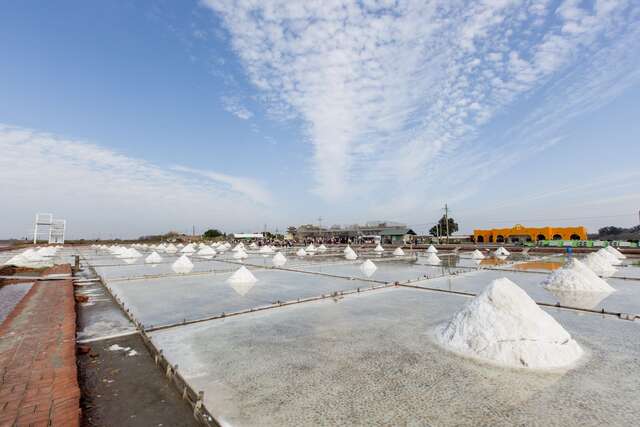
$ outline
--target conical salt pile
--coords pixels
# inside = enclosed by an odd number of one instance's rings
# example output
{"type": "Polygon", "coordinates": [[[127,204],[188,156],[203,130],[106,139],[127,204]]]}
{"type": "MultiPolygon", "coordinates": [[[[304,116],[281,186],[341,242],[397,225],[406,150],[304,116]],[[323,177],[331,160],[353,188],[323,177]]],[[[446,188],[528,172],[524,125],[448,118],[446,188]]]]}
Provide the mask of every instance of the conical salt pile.
{"type": "Polygon", "coordinates": [[[345,250],[345,258],[348,260],[353,260],[357,259],[357,255],[355,251],[353,251],[353,249],[348,246],[345,250]]]}
{"type": "Polygon", "coordinates": [[[259,251],[260,254],[270,254],[274,252],[274,250],[268,245],[264,245],[266,246],[261,247],[259,251]]]}
{"type": "Polygon", "coordinates": [[[609,246],[605,247],[605,249],[617,258],[620,259],[626,259],[626,256],[623,254],[618,250],[612,246],[609,246]]]}
{"type": "Polygon", "coordinates": [[[311,253],[316,252],[317,249],[316,248],[313,243],[310,243],[305,250],[307,251],[305,252],[309,252],[311,253]]]}
{"type": "Polygon", "coordinates": [[[215,250],[214,249],[210,247],[205,245],[202,249],[200,249],[197,253],[198,256],[206,259],[210,259],[217,254],[215,250]]]}
{"type": "Polygon", "coordinates": [[[286,257],[280,252],[279,252],[273,257],[272,262],[274,266],[279,267],[283,266],[287,261],[286,257]]]}
{"type": "Polygon", "coordinates": [[[343,251],[344,255],[345,254],[350,250],[352,250],[348,244],[343,251]]]}
{"type": "Polygon", "coordinates": [[[384,248],[378,243],[374,250],[375,252],[379,252],[380,253],[384,252],[384,248]]]}
{"type": "Polygon", "coordinates": [[[596,275],[592,270],[577,259],[573,258],[566,263],[564,267],[554,270],[541,284],[547,289],[552,289],[564,291],[573,291],[592,292],[609,293],[615,291],[606,281],[596,275]]]}
{"type": "Polygon", "coordinates": [[[405,254],[402,248],[400,246],[393,251],[393,255],[396,256],[401,256],[405,255],[405,254]]]}
{"type": "Polygon", "coordinates": [[[239,243],[231,250],[235,252],[242,250],[244,251],[245,248],[243,243],[239,243]]]}
{"type": "Polygon", "coordinates": [[[307,253],[304,248],[300,248],[296,253],[297,256],[302,257],[306,256],[307,254],[307,253]]]}
{"type": "Polygon", "coordinates": [[[622,263],[622,261],[617,257],[610,252],[603,248],[600,248],[596,253],[606,260],[610,264],[614,266],[623,264],[622,263]]]}
{"type": "Polygon", "coordinates": [[[435,254],[439,251],[432,245],[430,245],[426,251],[427,253],[431,253],[435,254]]]}
{"type": "Polygon", "coordinates": [[[318,252],[325,252],[327,249],[325,245],[323,244],[321,244],[318,248],[318,252]]]}
{"type": "Polygon", "coordinates": [[[178,250],[176,246],[172,244],[168,244],[164,251],[170,254],[176,253],[178,250]]]}
{"type": "Polygon", "coordinates": [[[503,247],[501,246],[494,252],[496,256],[509,256],[510,254],[510,252],[503,247]]]}
{"type": "Polygon", "coordinates": [[[227,282],[234,283],[255,283],[258,279],[244,266],[242,266],[227,279],[227,282]]]}
{"type": "Polygon", "coordinates": [[[196,249],[193,244],[189,244],[185,246],[180,250],[181,253],[188,254],[196,252],[196,249]]]}
{"type": "Polygon", "coordinates": [[[511,367],[521,367],[541,369],[565,367],[577,361],[583,354],[582,349],[564,328],[552,317],[544,311],[520,288],[506,277],[495,280],[447,323],[436,330],[436,339],[443,347],[466,356],[475,357],[490,362],[511,367]]]}
{"type": "Polygon", "coordinates": [[[366,261],[361,264],[360,269],[367,277],[369,277],[373,275],[377,269],[377,267],[371,260],[367,259],[366,261]]]}
{"type": "Polygon", "coordinates": [[[612,275],[615,273],[616,269],[609,263],[607,259],[603,258],[600,254],[596,253],[591,253],[584,258],[583,263],[592,270],[598,275],[607,277],[612,275]]]}
{"type": "Polygon", "coordinates": [[[248,257],[248,255],[241,247],[240,249],[234,252],[233,254],[233,258],[236,259],[244,259],[248,257]]]}
{"type": "Polygon", "coordinates": [[[256,243],[254,242],[252,242],[249,246],[249,247],[251,250],[255,250],[259,248],[258,247],[256,243]]]}
{"type": "Polygon", "coordinates": [[[176,273],[180,274],[184,274],[188,273],[192,270],[194,266],[193,264],[186,255],[181,255],[172,265],[172,270],[176,273]]]}
{"type": "Polygon", "coordinates": [[[472,253],[472,259],[480,260],[485,258],[485,257],[482,253],[482,252],[476,249],[472,253]]]}
{"type": "Polygon", "coordinates": [[[153,251],[152,253],[145,258],[145,263],[152,263],[150,264],[158,263],[162,261],[162,258],[157,252],[153,251]]]}
{"type": "Polygon", "coordinates": [[[440,258],[434,253],[429,253],[426,258],[426,263],[430,265],[439,265],[441,262],[440,258]]]}

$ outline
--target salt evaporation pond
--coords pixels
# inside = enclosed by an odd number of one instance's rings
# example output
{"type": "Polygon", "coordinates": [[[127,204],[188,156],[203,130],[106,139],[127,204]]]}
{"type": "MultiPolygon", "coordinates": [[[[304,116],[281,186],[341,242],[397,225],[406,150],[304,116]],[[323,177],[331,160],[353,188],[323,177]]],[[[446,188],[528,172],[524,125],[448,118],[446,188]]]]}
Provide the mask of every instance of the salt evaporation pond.
{"type": "Polygon", "coordinates": [[[239,267],[229,264],[233,270],[225,273],[151,278],[141,280],[113,281],[106,281],[112,292],[124,300],[126,305],[133,313],[134,317],[146,326],[158,326],[188,320],[192,320],[271,304],[277,301],[285,301],[322,295],[337,291],[371,287],[373,283],[295,272],[255,268],[250,269],[258,281],[249,289],[236,289],[227,281],[239,267]]]}
{"type": "Polygon", "coordinates": [[[634,425],[640,412],[637,388],[640,377],[640,346],[637,323],[591,314],[584,314],[558,309],[546,309],[579,343],[587,354],[574,369],[543,372],[500,368],[446,351],[433,341],[432,331],[468,302],[469,298],[422,290],[393,288],[348,296],[336,302],[327,300],[160,331],[151,334],[153,341],[196,390],[203,390],[206,407],[223,424],[243,426],[256,425],[348,425],[363,423],[370,425],[524,425],[634,425]]]}
{"type": "Polygon", "coordinates": [[[455,276],[445,276],[426,281],[415,283],[415,285],[441,289],[474,293],[479,293],[492,281],[498,278],[506,277],[518,285],[537,302],[555,304],[559,302],[564,305],[580,308],[600,310],[604,308],[606,311],[640,314],[640,282],[610,278],[605,281],[617,291],[609,294],[575,293],[558,292],[545,289],[541,284],[548,274],[533,272],[535,273],[489,270],[478,270],[455,276]]]}

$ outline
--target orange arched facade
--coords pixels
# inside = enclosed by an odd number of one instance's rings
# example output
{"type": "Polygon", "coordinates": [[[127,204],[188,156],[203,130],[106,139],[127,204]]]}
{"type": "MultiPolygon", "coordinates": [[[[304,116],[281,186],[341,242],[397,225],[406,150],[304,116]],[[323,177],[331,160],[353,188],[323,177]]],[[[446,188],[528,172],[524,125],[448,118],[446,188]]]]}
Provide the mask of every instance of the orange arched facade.
{"type": "Polygon", "coordinates": [[[513,227],[509,228],[501,228],[485,230],[474,230],[474,240],[478,243],[509,243],[530,241],[533,242],[541,240],[587,240],[587,232],[585,226],[567,227],[525,227],[521,224],[517,224],[513,227]]]}

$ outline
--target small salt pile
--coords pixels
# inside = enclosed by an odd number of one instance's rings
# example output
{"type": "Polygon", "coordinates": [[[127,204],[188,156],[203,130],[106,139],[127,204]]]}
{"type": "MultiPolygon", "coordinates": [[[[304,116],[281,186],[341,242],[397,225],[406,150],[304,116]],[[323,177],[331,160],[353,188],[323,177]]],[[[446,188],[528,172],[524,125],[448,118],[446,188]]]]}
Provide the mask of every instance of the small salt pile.
{"type": "Polygon", "coordinates": [[[427,250],[426,252],[429,253],[435,254],[439,251],[432,245],[430,245],[427,250]]]}
{"type": "Polygon", "coordinates": [[[612,246],[608,246],[604,249],[606,250],[619,259],[626,259],[626,256],[623,254],[618,250],[612,246]]]}
{"type": "Polygon", "coordinates": [[[197,257],[198,256],[205,259],[211,259],[217,254],[215,250],[214,249],[210,247],[205,245],[204,247],[200,249],[197,253],[197,257]]]}
{"type": "Polygon", "coordinates": [[[280,252],[279,252],[273,257],[272,262],[274,266],[279,267],[283,266],[287,261],[286,257],[280,252]]]}
{"type": "Polygon", "coordinates": [[[242,266],[232,274],[227,280],[227,282],[232,283],[254,283],[258,281],[258,279],[244,266],[242,266]]]}
{"type": "Polygon", "coordinates": [[[244,251],[245,247],[243,243],[239,243],[231,250],[234,252],[240,251],[240,250],[244,251]]]}
{"type": "Polygon", "coordinates": [[[441,259],[434,253],[429,253],[427,257],[425,262],[430,265],[437,265],[441,264],[441,259]]]}
{"type": "Polygon", "coordinates": [[[180,243],[176,246],[178,249],[181,249],[185,246],[181,243],[180,243]]]}
{"type": "Polygon", "coordinates": [[[297,256],[302,257],[306,256],[307,254],[307,253],[304,248],[300,248],[296,253],[297,256]]]}
{"type": "Polygon", "coordinates": [[[367,259],[366,261],[361,264],[360,269],[365,276],[369,277],[373,275],[377,269],[377,267],[371,260],[367,259]]]}
{"type": "Polygon", "coordinates": [[[591,253],[584,258],[584,264],[592,270],[598,275],[607,277],[612,275],[615,273],[616,269],[609,263],[607,259],[603,258],[600,254],[596,253],[591,253]]]}
{"type": "Polygon", "coordinates": [[[502,246],[500,247],[493,253],[497,256],[503,256],[508,257],[510,254],[510,252],[503,247],[502,246]]]}
{"type": "Polygon", "coordinates": [[[307,251],[305,252],[313,253],[317,250],[313,243],[310,243],[305,250],[307,251]]]}
{"type": "Polygon", "coordinates": [[[393,251],[393,255],[396,256],[404,256],[405,254],[402,248],[400,246],[393,251]]]}
{"type": "Polygon", "coordinates": [[[472,253],[472,259],[480,260],[485,258],[485,257],[482,253],[482,252],[476,249],[472,253]]]}
{"type": "Polygon", "coordinates": [[[145,258],[145,263],[155,264],[161,262],[162,260],[162,258],[157,252],[153,251],[152,253],[145,258]]]}
{"type": "Polygon", "coordinates": [[[234,252],[233,254],[233,258],[236,259],[244,259],[248,257],[248,255],[241,247],[240,249],[234,252]]]}
{"type": "Polygon", "coordinates": [[[348,245],[344,252],[345,254],[345,258],[348,260],[354,260],[358,257],[355,251],[349,246],[348,245]]]}
{"type": "Polygon", "coordinates": [[[322,244],[317,248],[318,252],[325,252],[327,249],[327,247],[323,244],[322,244]]]}
{"type": "Polygon", "coordinates": [[[614,266],[623,264],[622,263],[622,261],[617,257],[610,252],[603,248],[600,248],[596,253],[606,260],[609,264],[614,266]]]}
{"type": "Polygon", "coordinates": [[[257,243],[253,242],[249,245],[249,249],[254,250],[258,249],[257,243]]]}
{"type": "Polygon", "coordinates": [[[378,243],[374,250],[376,252],[380,253],[384,252],[384,248],[382,247],[380,243],[378,243]]]}
{"type": "Polygon", "coordinates": [[[196,252],[196,250],[193,244],[188,244],[182,248],[180,252],[186,254],[190,254],[196,252]]]}
{"type": "Polygon", "coordinates": [[[577,259],[573,258],[566,263],[563,267],[555,270],[541,283],[547,289],[551,289],[563,291],[570,291],[593,292],[608,293],[616,291],[606,281],[596,275],[592,270],[577,259]]]}
{"type": "Polygon", "coordinates": [[[165,251],[166,253],[173,254],[177,252],[178,250],[176,246],[171,243],[170,244],[166,246],[165,251]]]}
{"type": "Polygon", "coordinates": [[[274,252],[273,248],[268,245],[264,245],[266,246],[261,247],[259,251],[257,251],[261,254],[271,254],[274,252]]]}
{"type": "Polygon", "coordinates": [[[186,255],[181,255],[172,265],[172,270],[176,273],[180,274],[184,274],[188,273],[192,270],[194,266],[193,264],[186,255]]]}
{"type": "Polygon", "coordinates": [[[520,288],[506,277],[495,280],[451,319],[448,323],[437,328],[435,338],[443,347],[466,356],[476,357],[489,362],[510,367],[516,367],[540,369],[566,367],[577,361],[583,354],[582,349],[570,335],[554,318],[544,311],[520,288]]]}

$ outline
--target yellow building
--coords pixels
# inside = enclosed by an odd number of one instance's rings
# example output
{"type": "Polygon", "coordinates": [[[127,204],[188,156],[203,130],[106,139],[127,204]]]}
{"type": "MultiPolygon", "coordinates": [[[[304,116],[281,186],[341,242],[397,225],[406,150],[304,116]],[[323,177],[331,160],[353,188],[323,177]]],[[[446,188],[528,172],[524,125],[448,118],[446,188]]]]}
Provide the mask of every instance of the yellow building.
{"type": "Polygon", "coordinates": [[[569,227],[525,227],[521,224],[517,224],[511,228],[502,228],[486,230],[474,230],[474,240],[478,243],[500,243],[505,242],[512,243],[529,241],[550,240],[587,240],[587,232],[585,226],[569,227]]]}

